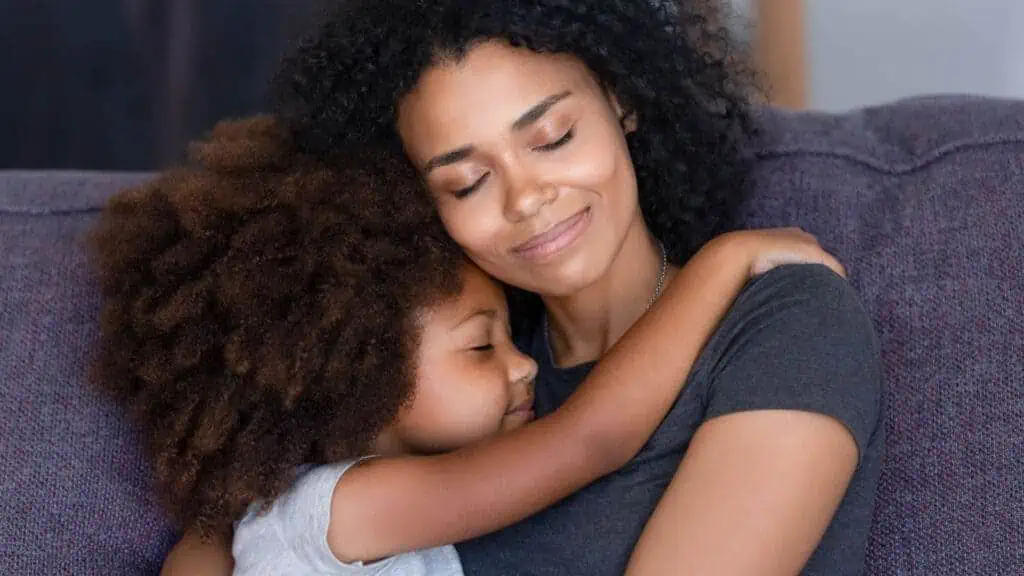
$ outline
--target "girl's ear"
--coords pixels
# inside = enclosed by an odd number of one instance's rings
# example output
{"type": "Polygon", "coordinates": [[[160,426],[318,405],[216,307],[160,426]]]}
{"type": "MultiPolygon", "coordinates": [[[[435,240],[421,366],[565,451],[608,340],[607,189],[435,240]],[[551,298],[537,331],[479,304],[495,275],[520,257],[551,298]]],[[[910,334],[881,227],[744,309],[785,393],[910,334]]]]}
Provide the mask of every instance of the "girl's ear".
{"type": "Polygon", "coordinates": [[[400,443],[395,433],[393,424],[384,428],[376,437],[371,448],[372,454],[379,456],[396,456],[401,454],[400,443]]]}

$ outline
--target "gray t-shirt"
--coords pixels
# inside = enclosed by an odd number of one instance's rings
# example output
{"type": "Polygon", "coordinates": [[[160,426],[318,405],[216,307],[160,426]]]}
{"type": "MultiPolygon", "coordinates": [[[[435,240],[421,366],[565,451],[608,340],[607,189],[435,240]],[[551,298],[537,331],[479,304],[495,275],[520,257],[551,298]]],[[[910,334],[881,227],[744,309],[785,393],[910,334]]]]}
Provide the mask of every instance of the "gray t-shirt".
{"type": "MultiPolygon", "coordinates": [[[[871,321],[850,286],[822,265],[796,265],[777,268],[748,284],[694,366],[686,387],[663,423],[635,460],[621,470],[594,483],[555,506],[501,532],[457,545],[466,575],[545,575],[620,576],[640,533],[678,467],[694,433],[702,423],[717,416],[746,410],[781,409],[809,411],[832,416],[849,428],[859,448],[860,462],[846,494],[824,537],[806,567],[803,574],[837,576],[862,574],[867,540],[883,449],[881,370],[879,345],[871,321]]],[[[519,345],[538,361],[537,413],[547,414],[562,404],[588,373],[593,364],[561,369],[553,365],[544,332],[539,325],[519,345]]]]}
{"type": "Polygon", "coordinates": [[[302,473],[292,487],[274,502],[273,506],[259,514],[255,505],[235,528],[232,550],[235,561],[234,576],[334,576],[462,576],[463,572],[454,548],[447,546],[397,555],[374,563],[342,563],[333,554],[327,545],[327,531],[330,519],[332,497],[337,483],[354,462],[314,467],[302,473]]]}

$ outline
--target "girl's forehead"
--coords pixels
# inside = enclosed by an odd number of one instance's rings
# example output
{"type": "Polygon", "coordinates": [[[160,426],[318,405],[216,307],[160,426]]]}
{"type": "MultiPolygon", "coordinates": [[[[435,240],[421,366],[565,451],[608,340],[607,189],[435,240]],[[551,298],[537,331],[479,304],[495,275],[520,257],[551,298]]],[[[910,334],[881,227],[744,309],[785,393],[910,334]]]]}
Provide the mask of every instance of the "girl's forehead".
{"type": "Polygon", "coordinates": [[[475,310],[490,310],[498,312],[505,308],[505,296],[503,290],[497,282],[474,264],[468,263],[462,267],[461,274],[462,288],[458,297],[457,307],[460,313],[471,313],[475,310]]]}
{"type": "Polygon", "coordinates": [[[479,320],[506,322],[507,318],[507,304],[503,289],[499,284],[474,264],[466,263],[461,270],[461,290],[453,297],[434,303],[420,311],[420,324],[431,335],[454,332],[468,325],[479,325],[479,320]]]}

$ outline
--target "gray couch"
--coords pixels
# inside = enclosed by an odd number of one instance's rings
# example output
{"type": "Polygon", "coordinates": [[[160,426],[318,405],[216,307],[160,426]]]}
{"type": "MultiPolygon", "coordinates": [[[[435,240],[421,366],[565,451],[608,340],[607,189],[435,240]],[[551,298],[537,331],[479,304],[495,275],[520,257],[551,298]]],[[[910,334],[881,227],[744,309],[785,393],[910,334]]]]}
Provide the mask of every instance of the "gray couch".
{"type": "MultiPolygon", "coordinates": [[[[766,113],[753,196],[742,217],[751,226],[799,224],[815,234],[849,266],[852,281],[874,317],[883,343],[887,382],[888,454],[880,485],[868,558],[869,575],[1024,575],[1024,126],[1024,103],[976,98],[933,98],[912,100],[843,115],[766,113]]],[[[154,574],[176,534],[154,504],[134,434],[113,409],[86,386],[85,372],[96,337],[97,291],[85,261],[82,240],[108,195],[147,176],[134,174],[0,172],[0,575],[154,574]]]]}

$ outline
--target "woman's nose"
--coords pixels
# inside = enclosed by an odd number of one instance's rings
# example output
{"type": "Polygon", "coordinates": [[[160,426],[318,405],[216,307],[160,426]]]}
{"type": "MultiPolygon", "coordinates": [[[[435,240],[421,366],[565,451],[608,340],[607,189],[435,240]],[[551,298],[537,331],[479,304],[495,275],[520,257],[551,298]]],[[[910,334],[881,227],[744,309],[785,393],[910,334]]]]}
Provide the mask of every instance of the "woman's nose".
{"type": "Polygon", "coordinates": [[[507,220],[515,222],[526,220],[537,215],[544,206],[553,202],[557,196],[557,188],[530,174],[519,173],[512,174],[506,178],[506,204],[505,209],[507,220]]]}

